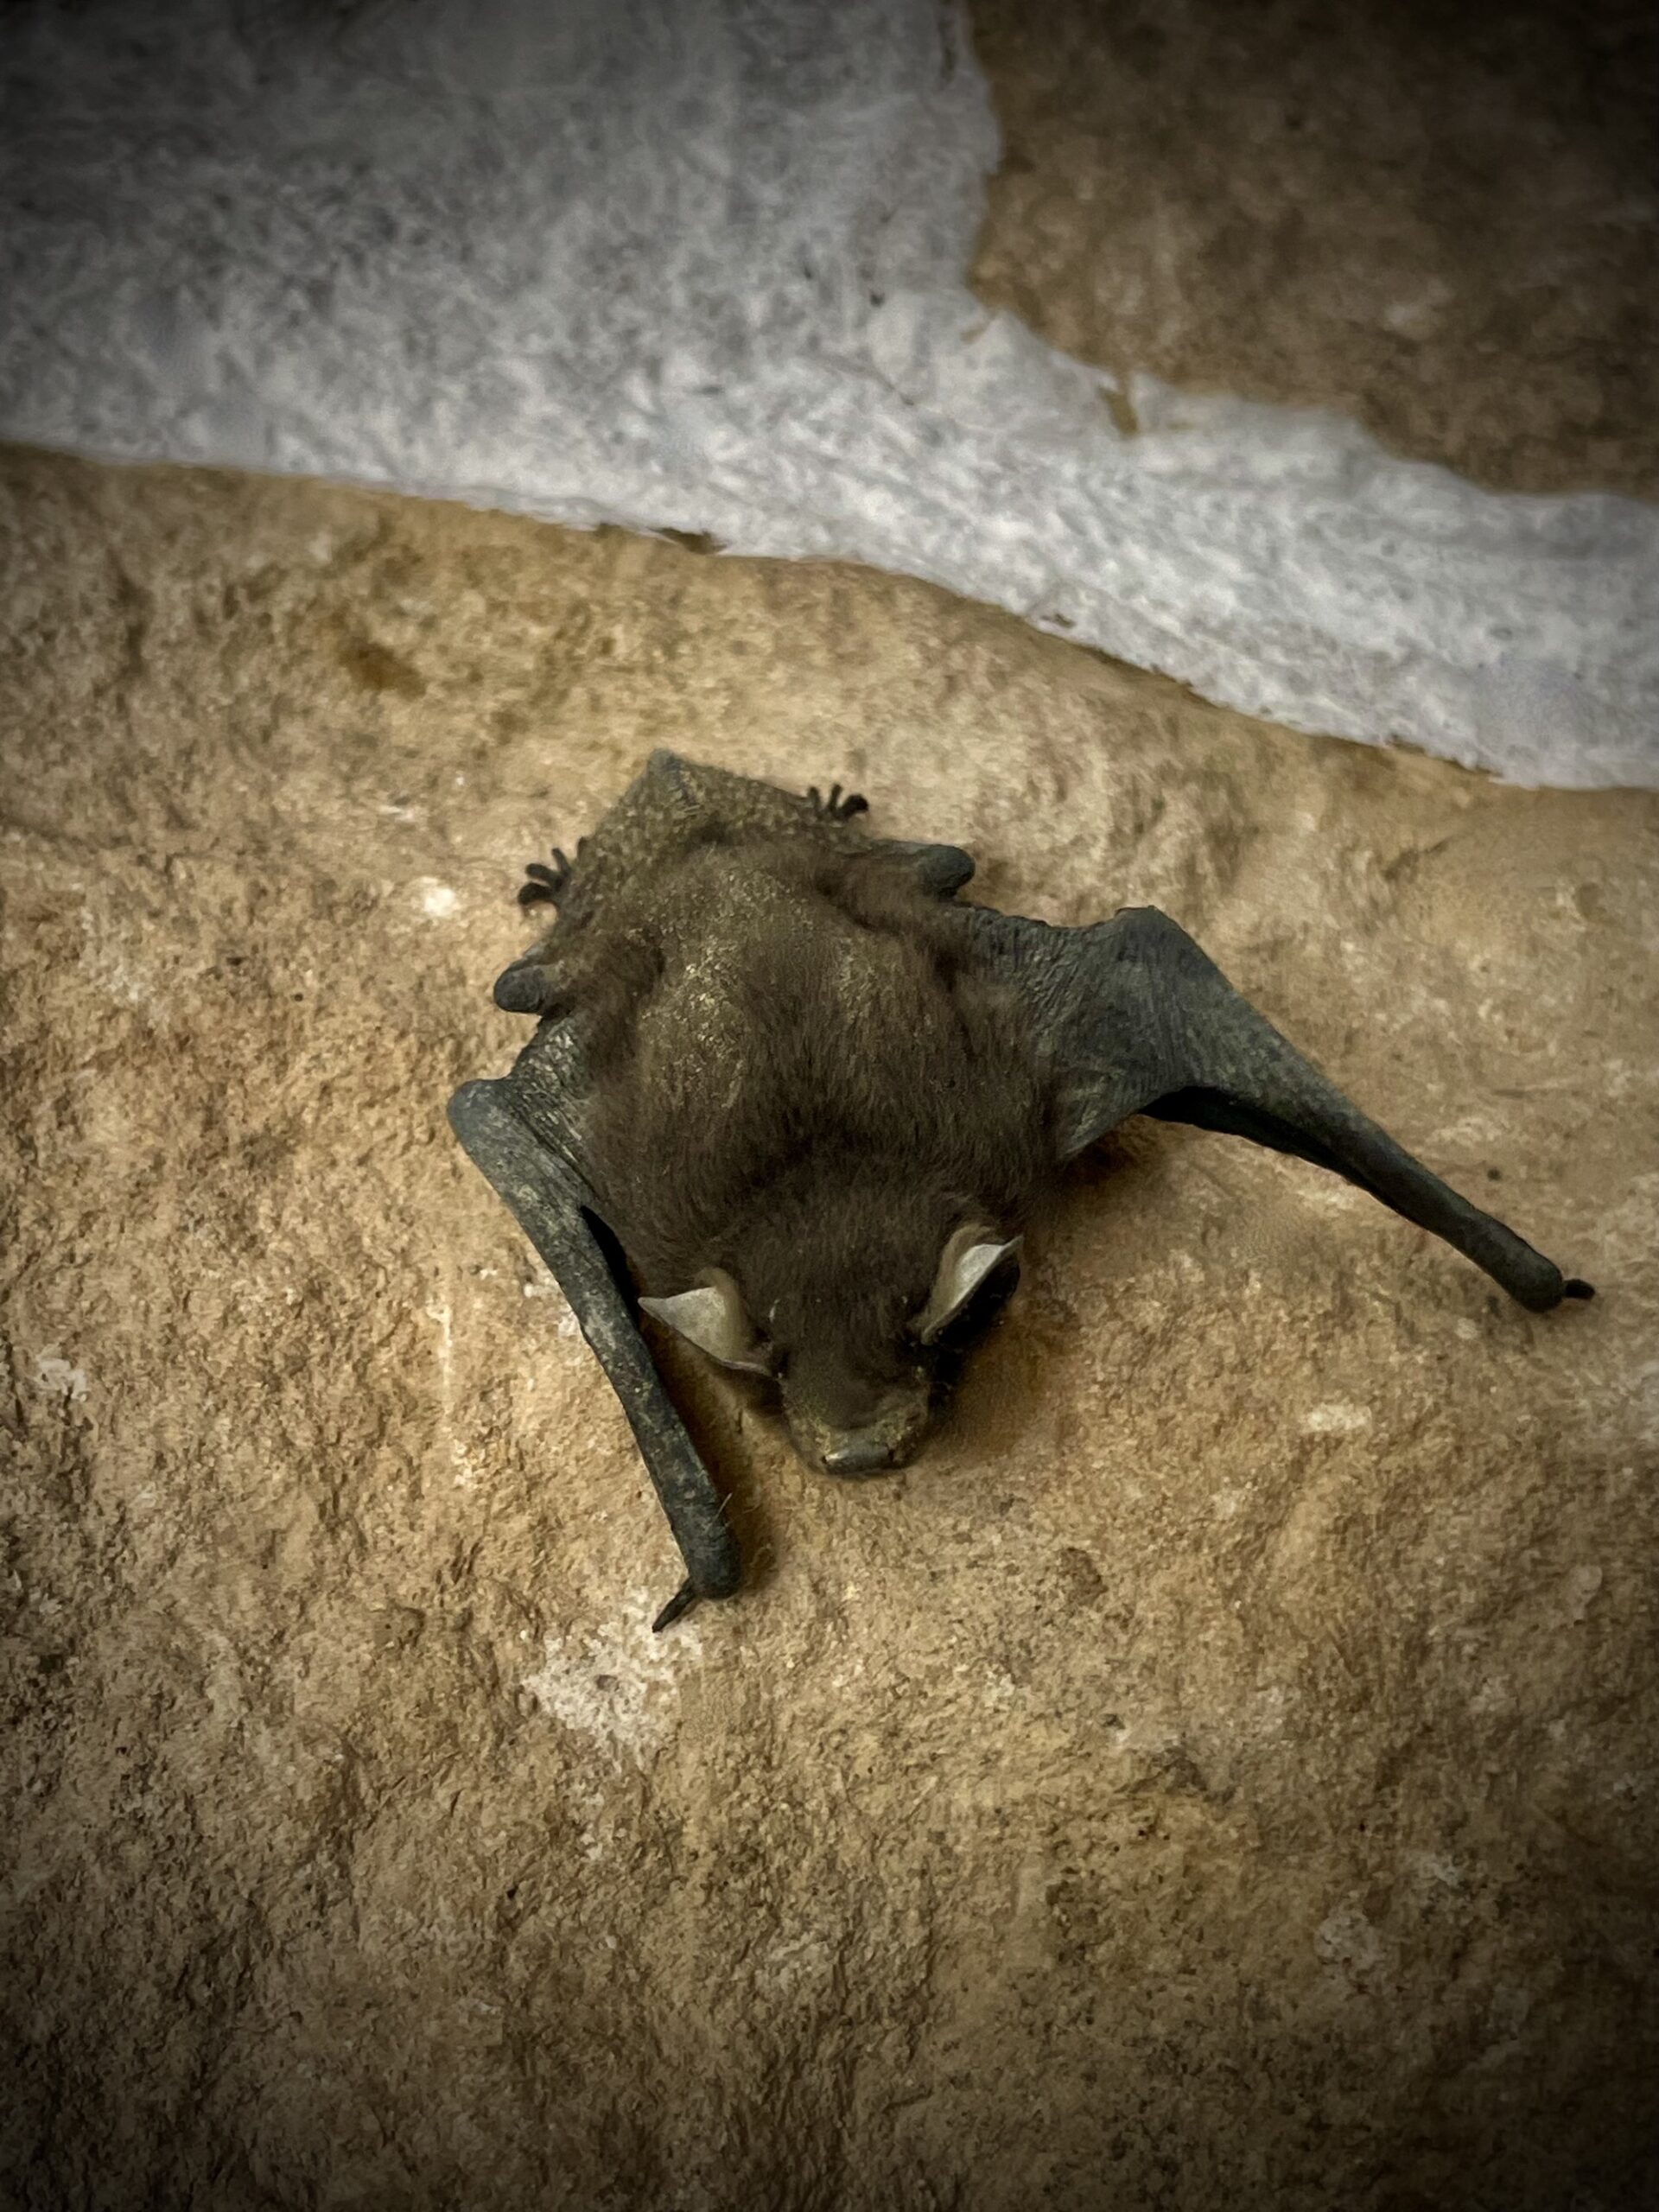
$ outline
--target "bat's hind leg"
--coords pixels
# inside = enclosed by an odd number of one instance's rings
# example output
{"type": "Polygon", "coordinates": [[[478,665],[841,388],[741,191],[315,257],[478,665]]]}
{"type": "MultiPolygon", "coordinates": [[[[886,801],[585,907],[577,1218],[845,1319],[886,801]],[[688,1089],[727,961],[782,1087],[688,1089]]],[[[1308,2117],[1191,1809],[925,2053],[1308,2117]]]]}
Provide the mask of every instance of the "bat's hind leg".
{"type": "MultiPolygon", "coordinates": [[[[572,862],[561,849],[554,848],[551,854],[552,866],[535,861],[525,865],[526,880],[517,893],[518,903],[522,906],[544,902],[556,905],[568,887],[572,871],[572,862]]],[[[578,841],[577,852],[579,857],[587,840],[578,841]]]]}
{"type": "Polygon", "coordinates": [[[859,814],[868,810],[868,802],[861,794],[852,792],[843,794],[842,785],[836,782],[830,788],[826,798],[816,785],[809,788],[806,795],[821,817],[837,822],[846,822],[859,814]]]}

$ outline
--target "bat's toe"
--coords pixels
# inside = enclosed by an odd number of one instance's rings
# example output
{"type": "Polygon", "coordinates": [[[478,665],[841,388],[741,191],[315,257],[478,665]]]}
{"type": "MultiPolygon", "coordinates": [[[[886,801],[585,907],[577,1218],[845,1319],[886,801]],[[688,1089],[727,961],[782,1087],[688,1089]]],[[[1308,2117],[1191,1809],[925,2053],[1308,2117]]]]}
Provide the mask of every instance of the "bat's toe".
{"type": "Polygon", "coordinates": [[[824,819],[837,822],[846,822],[856,815],[868,810],[868,803],[862,794],[853,792],[843,793],[842,786],[838,783],[832,785],[826,798],[817,785],[810,786],[806,795],[817,813],[824,819]]]}
{"type": "Polygon", "coordinates": [[[572,866],[563,850],[556,848],[552,853],[552,867],[536,861],[525,865],[526,880],[518,892],[518,902],[524,906],[541,902],[557,903],[568,886],[572,866]]]}

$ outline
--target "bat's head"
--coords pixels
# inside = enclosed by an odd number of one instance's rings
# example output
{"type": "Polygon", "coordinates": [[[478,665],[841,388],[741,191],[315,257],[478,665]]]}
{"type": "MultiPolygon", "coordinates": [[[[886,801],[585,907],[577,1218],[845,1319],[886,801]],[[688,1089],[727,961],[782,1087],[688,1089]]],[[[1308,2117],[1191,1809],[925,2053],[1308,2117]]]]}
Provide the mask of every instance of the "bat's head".
{"type": "Polygon", "coordinates": [[[842,1218],[846,1233],[797,1243],[771,1223],[728,1268],[708,1268],[697,1286],[671,1297],[642,1299],[645,1308],[723,1365],[776,1380],[792,1443],[806,1465],[842,1478],[868,1477],[904,1465],[914,1454],[928,1427],[941,1368],[981,1317],[1007,1296],[1016,1276],[1019,1243],[974,1214],[951,1220],[955,1209],[911,1192],[872,1226],[868,1209],[851,1207],[842,1218]]]}

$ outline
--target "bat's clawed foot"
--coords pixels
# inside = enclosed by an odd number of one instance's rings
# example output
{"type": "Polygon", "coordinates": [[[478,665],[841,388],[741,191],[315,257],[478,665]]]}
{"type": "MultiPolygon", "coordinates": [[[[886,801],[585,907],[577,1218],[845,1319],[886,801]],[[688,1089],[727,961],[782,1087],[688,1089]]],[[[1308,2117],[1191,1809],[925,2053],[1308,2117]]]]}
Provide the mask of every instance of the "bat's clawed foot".
{"type": "Polygon", "coordinates": [[[554,848],[552,853],[552,867],[538,861],[526,864],[525,873],[527,880],[519,888],[517,896],[518,905],[527,907],[537,903],[557,903],[567,887],[571,872],[571,862],[561,849],[554,848]]]}
{"type": "Polygon", "coordinates": [[[861,794],[851,791],[843,795],[842,785],[838,783],[832,785],[826,798],[817,785],[810,787],[806,794],[818,814],[825,819],[844,823],[861,812],[868,811],[869,802],[861,794]]]}

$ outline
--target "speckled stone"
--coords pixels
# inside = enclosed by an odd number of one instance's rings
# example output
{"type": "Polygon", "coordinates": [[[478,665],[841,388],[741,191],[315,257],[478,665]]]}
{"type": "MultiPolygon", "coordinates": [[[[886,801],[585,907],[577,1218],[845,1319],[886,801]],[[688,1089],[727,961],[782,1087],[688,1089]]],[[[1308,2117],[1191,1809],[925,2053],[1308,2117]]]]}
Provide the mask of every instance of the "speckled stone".
{"type": "Polygon", "coordinates": [[[1597,489],[1659,497],[1659,21],[1643,0],[1521,0],[1502,9],[1452,8],[1427,0],[1363,8],[1285,0],[970,0],[976,50],[989,78],[1005,144],[973,270],[976,289],[1069,351],[1121,372],[1149,371],[1183,388],[1332,408],[1358,419],[1394,452],[1446,464],[1493,487],[1537,493],[1597,489]]]}
{"type": "Polygon", "coordinates": [[[1659,798],[1511,790],[1430,760],[1269,728],[921,584],[828,565],[779,566],[302,484],[10,456],[0,480],[0,887],[4,901],[1,1170],[4,1870],[0,2196],[21,2207],[841,2209],[1623,2211],[1651,2177],[1659,1687],[1653,1667],[1659,1122],[1659,798]],[[985,898],[1054,919],[1160,903],[1400,1138],[1603,1293],[1592,1306],[1531,1317],[1451,1251],[1316,1170],[1189,1130],[1131,1122],[1031,1236],[1024,1284],[924,1458],[882,1484],[815,1479],[723,1378],[675,1370],[753,1562],[744,1594],[653,1641],[645,1625],[679,1567],[615,1403],[534,1255],[444,1127],[450,1088],[504,1067],[524,1033],[488,990],[534,929],[512,901],[523,861],[585,830],[658,743],[779,782],[855,785],[880,830],[969,847],[985,898]]]}

